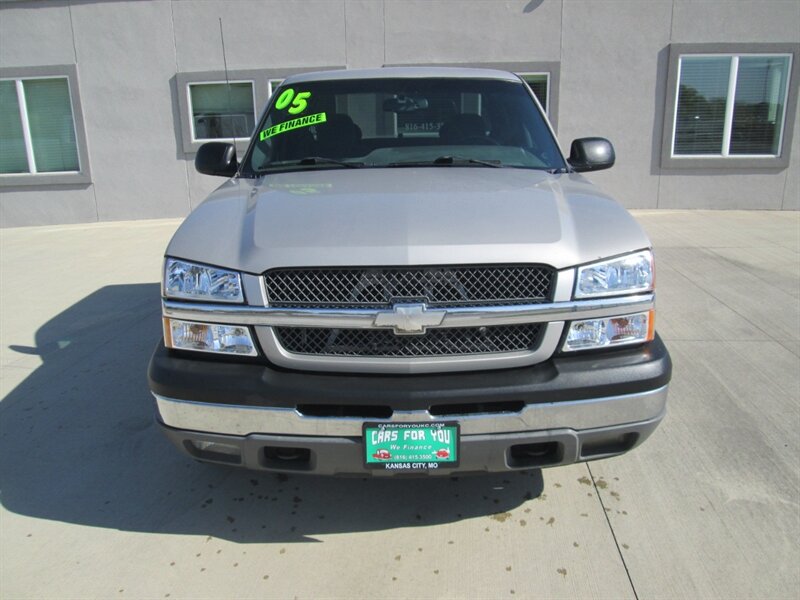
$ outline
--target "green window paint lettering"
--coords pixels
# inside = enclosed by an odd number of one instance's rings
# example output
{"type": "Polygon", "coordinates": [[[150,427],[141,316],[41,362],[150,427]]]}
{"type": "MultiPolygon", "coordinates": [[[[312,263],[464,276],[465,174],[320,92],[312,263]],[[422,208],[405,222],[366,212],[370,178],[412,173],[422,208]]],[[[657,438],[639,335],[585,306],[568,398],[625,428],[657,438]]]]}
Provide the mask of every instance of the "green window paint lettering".
{"type": "Polygon", "coordinates": [[[308,104],[307,100],[311,97],[311,92],[300,92],[295,95],[294,88],[288,88],[282,92],[275,103],[275,108],[278,110],[288,109],[289,114],[299,114],[306,110],[308,104]]]}
{"type": "Polygon", "coordinates": [[[288,120],[263,130],[259,134],[259,140],[262,141],[275,135],[299,128],[326,122],[326,113],[323,112],[294,119],[288,120]]]}
{"type": "Polygon", "coordinates": [[[275,108],[279,110],[285,109],[291,102],[294,96],[294,91],[292,88],[288,88],[280,95],[275,104],[275,108]]]}
{"type": "Polygon", "coordinates": [[[307,99],[311,96],[311,92],[299,92],[295,97],[292,103],[292,107],[287,110],[291,114],[298,114],[303,112],[307,107],[307,99]]]}

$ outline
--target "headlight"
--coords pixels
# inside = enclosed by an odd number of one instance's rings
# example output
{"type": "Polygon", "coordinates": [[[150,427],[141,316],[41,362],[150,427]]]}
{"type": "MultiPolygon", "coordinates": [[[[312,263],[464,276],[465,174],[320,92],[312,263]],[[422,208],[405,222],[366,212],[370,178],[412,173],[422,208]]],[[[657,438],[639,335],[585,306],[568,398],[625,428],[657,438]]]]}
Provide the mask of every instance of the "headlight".
{"type": "Polygon", "coordinates": [[[645,250],[613,259],[595,263],[578,268],[575,295],[576,299],[608,296],[629,293],[645,292],[653,289],[654,277],[653,259],[651,251],[645,250]]]}
{"type": "Polygon", "coordinates": [[[169,348],[245,356],[258,356],[249,328],[245,326],[201,323],[164,318],[164,335],[165,345],[169,348]]]}
{"type": "Polygon", "coordinates": [[[654,310],[630,315],[575,321],[571,323],[562,351],[588,350],[641,343],[654,339],[654,310]]]}
{"type": "Polygon", "coordinates": [[[240,276],[237,272],[201,265],[179,260],[168,258],[165,263],[164,286],[164,296],[172,298],[206,300],[217,302],[241,303],[244,301],[240,276]]]}

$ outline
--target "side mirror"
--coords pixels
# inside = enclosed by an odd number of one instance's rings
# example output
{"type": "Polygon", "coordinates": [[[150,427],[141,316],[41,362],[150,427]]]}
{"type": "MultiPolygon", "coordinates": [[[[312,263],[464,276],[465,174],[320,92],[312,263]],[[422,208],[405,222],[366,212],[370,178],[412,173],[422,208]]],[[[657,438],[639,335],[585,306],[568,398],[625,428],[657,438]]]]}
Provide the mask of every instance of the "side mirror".
{"type": "Polygon", "coordinates": [[[613,166],[615,162],[615,152],[612,145],[607,139],[598,137],[576,139],[572,142],[568,162],[576,172],[596,171],[609,168],[613,166]]]}
{"type": "Polygon", "coordinates": [[[236,173],[238,165],[236,155],[236,150],[233,144],[222,142],[209,142],[200,146],[195,157],[195,167],[198,172],[209,175],[216,176],[232,177],[236,173]]]}

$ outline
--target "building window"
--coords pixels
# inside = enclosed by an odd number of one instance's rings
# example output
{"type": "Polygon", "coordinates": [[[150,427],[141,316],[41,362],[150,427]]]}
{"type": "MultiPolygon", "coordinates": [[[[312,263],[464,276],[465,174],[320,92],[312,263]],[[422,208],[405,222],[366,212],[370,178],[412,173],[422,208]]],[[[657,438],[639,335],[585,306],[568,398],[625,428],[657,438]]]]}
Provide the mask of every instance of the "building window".
{"type": "Polygon", "coordinates": [[[191,113],[192,141],[203,141],[219,139],[249,138],[255,126],[255,108],[254,81],[236,81],[234,82],[192,83],[188,85],[189,103],[191,113]]]}
{"type": "Polygon", "coordinates": [[[670,69],[661,167],[709,167],[720,168],[743,167],[779,167],[788,165],[792,121],[786,117],[793,114],[796,105],[797,45],[761,44],[740,45],[720,44],[681,44],[670,47],[670,69]]]}
{"type": "Polygon", "coordinates": [[[517,73],[529,86],[535,95],[545,112],[545,113],[549,115],[549,85],[550,73],[517,73]]]}
{"type": "Polygon", "coordinates": [[[64,77],[28,78],[5,79],[0,82],[0,137],[4,141],[0,146],[0,174],[23,174],[79,172],[80,166],[68,79],[64,77]]]}
{"type": "Polygon", "coordinates": [[[780,155],[791,55],[734,55],[730,56],[681,56],[679,63],[679,86],[674,128],[673,155],[694,156],[775,156],[780,155]]]}
{"type": "Polygon", "coordinates": [[[283,79],[268,79],[268,96],[271,97],[274,92],[280,85],[283,81],[283,79]]]}
{"type": "Polygon", "coordinates": [[[91,183],[87,145],[79,93],[77,68],[74,64],[30,67],[0,67],[0,187],[82,184],[91,183]]]}

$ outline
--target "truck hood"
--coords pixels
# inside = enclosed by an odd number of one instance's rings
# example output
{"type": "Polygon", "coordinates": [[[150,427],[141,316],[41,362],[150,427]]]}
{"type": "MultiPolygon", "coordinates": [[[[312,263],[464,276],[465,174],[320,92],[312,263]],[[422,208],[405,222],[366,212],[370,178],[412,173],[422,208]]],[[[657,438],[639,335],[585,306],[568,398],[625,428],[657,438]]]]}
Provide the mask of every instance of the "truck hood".
{"type": "Polygon", "coordinates": [[[381,266],[510,263],[544,263],[560,269],[651,246],[648,238],[627,211],[580,176],[572,174],[554,175],[535,170],[448,166],[444,167],[360,169],[329,169],[275,174],[252,180],[236,179],[226,182],[188,216],[170,242],[166,255],[257,274],[275,267],[308,266],[381,266]]]}

